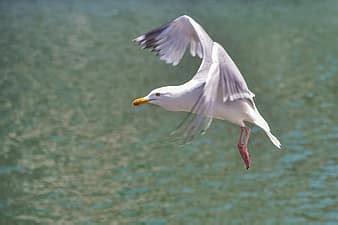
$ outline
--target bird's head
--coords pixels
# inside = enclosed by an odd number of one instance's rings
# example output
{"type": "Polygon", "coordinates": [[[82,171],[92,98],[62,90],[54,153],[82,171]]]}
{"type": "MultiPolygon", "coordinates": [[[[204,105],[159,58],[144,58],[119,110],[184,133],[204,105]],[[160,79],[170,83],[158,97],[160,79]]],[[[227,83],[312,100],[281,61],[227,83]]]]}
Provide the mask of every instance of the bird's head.
{"type": "Polygon", "coordinates": [[[168,86],[164,87],[163,87],[152,90],[149,94],[144,97],[139,98],[135,99],[132,103],[134,106],[138,106],[146,103],[150,103],[153,104],[158,105],[164,108],[169,109],[171,104],[175,98],[175,92],[174,92],[172,87],[168,86]]]}

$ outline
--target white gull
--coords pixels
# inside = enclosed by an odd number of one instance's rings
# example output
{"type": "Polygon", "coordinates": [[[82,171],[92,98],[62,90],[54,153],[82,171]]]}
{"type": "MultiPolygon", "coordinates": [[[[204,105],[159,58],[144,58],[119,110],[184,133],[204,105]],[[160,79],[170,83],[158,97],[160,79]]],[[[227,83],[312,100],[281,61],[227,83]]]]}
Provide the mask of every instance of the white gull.
{"type": "Polygon", "coordinates": [[[146,103],[158,105],[170,111],[182,111],[191,112],[188,117],[193,116],[190,120],[186,120],[183,124],[185,128],[185,132],[184,136],[185,142],[191,141],[195,134],[205,132],[211,124],[213,118],[229,121],[240,126],[240,135],[238,143],[238,149],[247,169],[251,166],[251,161],[247,146],[250,134],[250,129],[244,122],[248,122],[256,125],[263,129],[272,142],[278,148],[282,147],[279,141],[271,132],[268,124],[261,115],[256,107],[253,99],[255,95],[250,91],[242,75],[236,65],[221,45],[213,41],[201,26],[189,16],[183,15],[168,23],[158,28],[144,34],[133,40],[144,48],[148,48],[155,52],[162,60],[175,66],[180,62],[186,50],[190,46],[190,54],[202,58],[201,64],[197,72],[190,81],[178,86],[166,86],[152,90],[147,96],[133,100],[133,105],[137,106],[146,103]]]}

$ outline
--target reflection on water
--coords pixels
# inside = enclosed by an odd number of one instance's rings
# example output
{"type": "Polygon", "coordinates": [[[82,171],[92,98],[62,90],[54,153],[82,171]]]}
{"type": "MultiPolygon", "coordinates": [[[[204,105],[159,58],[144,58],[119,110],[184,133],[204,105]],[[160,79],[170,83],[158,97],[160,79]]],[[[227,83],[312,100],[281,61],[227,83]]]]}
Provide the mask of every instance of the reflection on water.
{"type": "Polygon", "coordinates": [[[128,1],[124,2],[58,1],[0,2],[0,140],[0,224],[145,224],[149,225],[186,224],[335,224],[337,220],[337,188],[338,136],[337,117],[338,64],[337,1],[289,1],[274,3],[269,1],[187,2],[174,1],[160,4],[154,1],[128,1]],[[156,87],[167,84],[179,84],[190,78],[198,66],[199,60],[185,57],[181,65],[173,68],[160,62],[157,58],[133,45],[131,41],[134,37],[183,13],[193,16],[205,27],[213,38],[224,45],[238,64],[256,96],[260,110],[282,142],[285,150],[277,152],[260,129],[254,129],[249,148],[253,159],[253,168],[248,171],[244,169],[236,147],[238,127],[216,120],[206,135],[197,139],[190,145],[178,147],[166,137],[185,114],[171,113],[155,107],[132,108],[130,101],[156,87]]]}

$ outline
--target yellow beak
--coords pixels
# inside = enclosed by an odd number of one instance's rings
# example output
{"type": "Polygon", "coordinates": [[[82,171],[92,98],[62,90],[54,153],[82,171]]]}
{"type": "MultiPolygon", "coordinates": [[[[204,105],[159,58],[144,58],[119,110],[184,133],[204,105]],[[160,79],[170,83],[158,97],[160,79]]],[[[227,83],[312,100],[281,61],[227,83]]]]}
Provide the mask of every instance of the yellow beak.
{"type": "Polygon", "coordinates": [[[132,103],[134,106],[138,106],[149,102],[149,99],[147,99],[143,97],[135,99],[132,103]]]}

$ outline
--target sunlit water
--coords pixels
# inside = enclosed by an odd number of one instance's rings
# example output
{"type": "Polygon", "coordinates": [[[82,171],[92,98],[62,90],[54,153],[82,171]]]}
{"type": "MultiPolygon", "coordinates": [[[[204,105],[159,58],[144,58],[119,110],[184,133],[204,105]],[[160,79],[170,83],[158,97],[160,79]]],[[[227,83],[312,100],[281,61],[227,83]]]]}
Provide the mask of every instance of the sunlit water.
{"type": "Polygon", "coordinates": [[[0,1],[0,224],[136,224],[155,225],[178,224],[258,224],[337,224],[338,154],[338,15],[338,1],[328,1],[251,1],[170,1],[166,3],[157,1],[65,1],[0,1]],[[259,109],[283,144],[283,151],[277,151],[260,129],[254,128],[249,147],[253,162],[253,167],[246,171],[236,148],[239,131],[238,127],[222,121],[214,121],[206,135],[196,138],[193,143],[182,147],[171,141],[168,135],[184,117],[185,113],[173,113],[151,106],[134,109],[130,104],[133,98],[142,96],[155,87],[179,84],[189,79],[197,69],[200,60],[186,56],[178,67],[170,67],[148,52],[142,50],[131,42],[133,38],[182,14],[188,14],[201,23],[215,40],[224,45],[239,66],[256,98],[259,109]]]}

